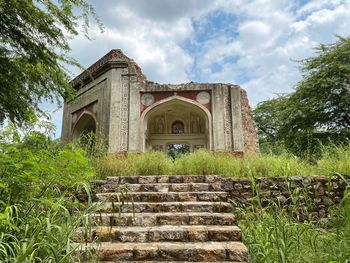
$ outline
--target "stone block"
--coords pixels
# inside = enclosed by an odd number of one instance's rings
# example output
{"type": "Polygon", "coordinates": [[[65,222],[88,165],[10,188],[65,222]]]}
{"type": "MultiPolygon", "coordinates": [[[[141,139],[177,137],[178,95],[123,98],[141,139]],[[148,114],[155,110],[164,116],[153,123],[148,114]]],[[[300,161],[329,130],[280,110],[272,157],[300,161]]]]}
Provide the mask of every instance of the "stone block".
{"type": "Polygon", "coordinates": [[[208,191],[210,190],[210,185],[205,183],[191,183],[191,191],[193,192],[208,191]]]}
{"type": "Polygon", "coordinates": [[[139,178],[138,183],[141,184],[152,184],[157,183],[157,176],[142,176],[140,177],[139,178]]]}
{"type": "Polygon", "coordinates": [[[201,175],[192,175],[190,176],[183,176],[183,183],[204,183],[205,181],[205,176],[201,175]]]}
{"type": "Polygon", "coordinates": [[[183,183],[183,177],[181,176],[169,176],[169,183],[183,183]]]}
{"type": "Polygon", "coordinates": [[[168,176],[158,176],[157,179],[158,183],[169,183],[169,181],[170,177],[168,176]]]}

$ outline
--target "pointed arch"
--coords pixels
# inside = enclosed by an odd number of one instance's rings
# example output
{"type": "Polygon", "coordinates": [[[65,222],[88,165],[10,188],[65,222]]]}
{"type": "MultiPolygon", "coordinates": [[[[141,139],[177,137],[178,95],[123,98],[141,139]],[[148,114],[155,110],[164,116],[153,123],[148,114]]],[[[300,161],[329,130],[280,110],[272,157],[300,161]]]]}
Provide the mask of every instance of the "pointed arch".
{"type": "Polygon", "coordinates": [[[80,135],[84,133],[88,133],[91,132],[96,133],[97,124],[96,121],[95,116],[89,112],[85,111],[84,111],[76,122],[72,130],[72,141],[74,142],[78,140],[80,135]]]}
{"type": "Polygon", "coordinates": [[[206,124],[207,128],[207,141],[208,149],[213,149],[212,128],[212,116],[210,111],[205,107],[201,104],[193,100],[176,95],[175,95],[159,101],[155,103],[143,111],[140,118],[140,130],[142,146],[142,151],[146,151],[146,139],[148,131],[148,121],[150,116],[155,112],[163,107],[174,105],[180,105],[187,106],[191,107],[202,115],[205,119],[206,124]]]}

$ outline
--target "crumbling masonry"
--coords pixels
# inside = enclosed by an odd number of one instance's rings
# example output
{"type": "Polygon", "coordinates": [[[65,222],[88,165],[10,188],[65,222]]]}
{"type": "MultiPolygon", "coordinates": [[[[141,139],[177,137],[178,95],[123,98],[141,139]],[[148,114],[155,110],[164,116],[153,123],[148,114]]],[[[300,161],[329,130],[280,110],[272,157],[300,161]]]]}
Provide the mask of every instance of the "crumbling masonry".
{"type": "Polygon", "coordinates": [[[237,85],[217,83],[213,84],[209,83],[200,84],[191,82],[186,84],[160,84],[148,81],[137,64],[117,49],[112,50],[73,80],[71,84],[77,91],[77,96],[75,100],[66,102],[64,106],[62,134],[62,140],[67,142],[76,140],[83,132],[93,132],[106,138],[108,142],[109,152],[143,152],[150,149],[167,152],[170,146],[179,145],[186,145],[190,152],[203,148],[215,151],[221,151],[238,153],[258,151],[256,128],[248,101],[246,92],[237,85]]]}

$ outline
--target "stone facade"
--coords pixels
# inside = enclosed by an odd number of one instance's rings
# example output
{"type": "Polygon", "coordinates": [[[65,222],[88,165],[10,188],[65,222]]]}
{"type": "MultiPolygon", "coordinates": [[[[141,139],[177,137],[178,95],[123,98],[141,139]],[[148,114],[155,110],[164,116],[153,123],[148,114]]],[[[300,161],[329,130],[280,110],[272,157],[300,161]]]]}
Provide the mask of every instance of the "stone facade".
{"type": "Polygon", "coordinates": [[[107,139],[110,152],[142,152],[148,149],[161,150],[166,152],[169,145],[186,144],[192,152],[200,147],[215,151],[240,152],[258,152],[258,147],[256,129],[247,97],[246,92],[237,85],[216,83],[212,84],[207,83],[201,84],[191,82],[186,84],[159,84],[147,80],[138,65],[119,50],[112,50],[72,81],[72,85],[77,91],[76,99],[65,103],[64,107],[62,131],[62,140],[66,142],[76,140],[81,133],[92,131],[107,139]]]}

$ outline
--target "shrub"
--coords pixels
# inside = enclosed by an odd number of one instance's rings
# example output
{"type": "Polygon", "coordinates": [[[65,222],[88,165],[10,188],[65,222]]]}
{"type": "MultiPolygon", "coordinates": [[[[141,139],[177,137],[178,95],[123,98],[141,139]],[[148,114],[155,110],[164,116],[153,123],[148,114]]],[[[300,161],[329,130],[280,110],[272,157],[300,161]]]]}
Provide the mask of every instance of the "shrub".
{"type": "Polygon", "coordinates": [[[89,214],[95,209],[91,206],[85,206],[78,202],[75,196],[77,192],[83,189],[89,192],[89,181],[94,175],[89,159],[85,157],[84,151],[71,145],[61,146],[59,142],[51,139],[48,134],[36,131],[31,128],[18,132],[16,127],[10,125],[7,129],[3,130],[0,135],[0,234],[0,262],[35,262],[39,261],[52,262],[71,262],[73,257],[72,250],[70,246],[70,239],[79,225],[89,224],[89,214]]]}

